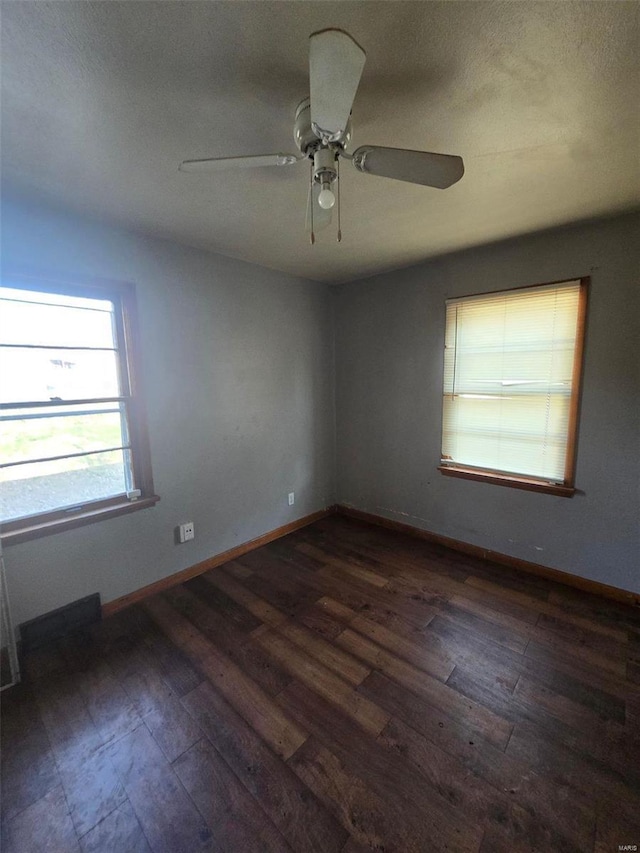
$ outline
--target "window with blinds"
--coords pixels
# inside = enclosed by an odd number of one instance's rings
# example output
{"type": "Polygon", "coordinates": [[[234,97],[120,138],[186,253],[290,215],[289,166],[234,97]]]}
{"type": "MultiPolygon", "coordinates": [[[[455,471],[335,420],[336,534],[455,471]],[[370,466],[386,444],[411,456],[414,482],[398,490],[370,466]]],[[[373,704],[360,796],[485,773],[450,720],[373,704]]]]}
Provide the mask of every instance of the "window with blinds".
{"type": "Polygon", "coordinates": [[[448,300],[446,306],[443,406],[442,471],[446,473],[462,469],[503,479],[530,480],[553,486],[572,487],[586,293],[586,279],[577,280],[448,300]]]}

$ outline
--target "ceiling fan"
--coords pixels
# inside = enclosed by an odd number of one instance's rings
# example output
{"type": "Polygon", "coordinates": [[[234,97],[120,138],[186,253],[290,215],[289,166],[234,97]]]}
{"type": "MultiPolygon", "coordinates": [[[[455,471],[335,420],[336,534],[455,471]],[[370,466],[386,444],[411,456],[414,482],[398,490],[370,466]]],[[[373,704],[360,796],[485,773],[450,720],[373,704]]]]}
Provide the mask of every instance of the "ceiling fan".
{"type": "Polygon", "coordinates": [[[215,158],[183,161],[179,168],[185,172],[210,172],[236,167],[290,166],[308,158],[311,164],[306,226],[314,243],[314,231],[329,226],[337,196],[338,241],[341,241],[339,190],[339,158],[350,160],[358,172],[444,189],[457,182],[465,174],[462,157],[421,151],[367,145],[359,147],[351,154],[345,150],[351,138],[351,110],[365,62],[365,52],[346,32],[331,28],[310,35],[310,95],[299,104],[295,113],[294,137],[299,153],[215,158]]]}

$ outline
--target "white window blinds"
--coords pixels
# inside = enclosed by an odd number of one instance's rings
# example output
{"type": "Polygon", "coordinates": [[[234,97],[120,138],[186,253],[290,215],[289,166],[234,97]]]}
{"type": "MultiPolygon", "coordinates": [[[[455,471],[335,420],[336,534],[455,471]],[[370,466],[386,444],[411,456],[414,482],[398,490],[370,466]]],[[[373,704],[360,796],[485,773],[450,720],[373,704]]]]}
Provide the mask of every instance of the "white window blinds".
{"type": "Polygon", "coordinates": [[[448,300],[446,304],[446,324],[444,374],[442,462],[446,466],[461,466],[531,478],[554,483],[565,483],[567,478],[567,455],[571,441],[573,402],[580,325],[581,281],[569,282],[448,300]]]}

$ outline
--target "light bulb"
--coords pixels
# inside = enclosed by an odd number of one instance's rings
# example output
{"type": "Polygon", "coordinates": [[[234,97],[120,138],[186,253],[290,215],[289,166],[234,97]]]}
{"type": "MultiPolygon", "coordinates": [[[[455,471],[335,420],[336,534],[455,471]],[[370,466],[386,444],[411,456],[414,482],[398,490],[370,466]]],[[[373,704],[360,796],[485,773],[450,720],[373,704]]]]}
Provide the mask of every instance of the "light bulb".
{"type": "Polygon", "coordinates": [[[322,209],[327,210],[331,209],[335,203],[335,196],[328,184],[324,184],[318,196],[318,203],[322,209]]]}

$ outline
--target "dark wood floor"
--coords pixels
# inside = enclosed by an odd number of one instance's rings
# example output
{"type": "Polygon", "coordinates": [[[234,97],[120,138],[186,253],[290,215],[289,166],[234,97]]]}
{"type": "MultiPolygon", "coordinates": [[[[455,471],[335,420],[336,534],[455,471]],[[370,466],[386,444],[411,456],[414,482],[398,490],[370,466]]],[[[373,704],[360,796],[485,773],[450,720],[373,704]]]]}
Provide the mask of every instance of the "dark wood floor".
{"type": "Polygon", "coordinates": [[[621,844],[640,844],[640,612],[401,535],[332,516],[102,622],[89,633],[66,639],[26,659],[27,683],[3,695],[3,851],[183,852],[331,851],[440,851],[613,853],[621,844]]]}

